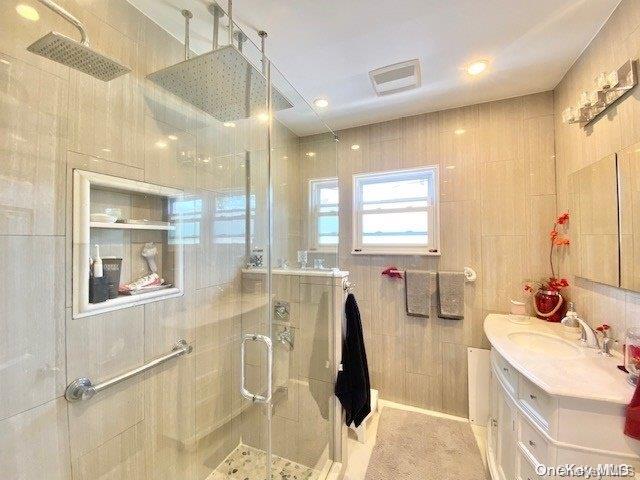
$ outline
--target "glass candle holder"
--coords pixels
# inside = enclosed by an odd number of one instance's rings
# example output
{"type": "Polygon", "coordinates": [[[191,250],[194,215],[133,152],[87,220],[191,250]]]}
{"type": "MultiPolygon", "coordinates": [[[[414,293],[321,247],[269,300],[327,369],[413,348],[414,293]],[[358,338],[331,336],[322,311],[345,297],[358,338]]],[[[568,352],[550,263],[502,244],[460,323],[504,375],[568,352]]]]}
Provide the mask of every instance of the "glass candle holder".
{"type": "Polygon", "coordinates": [[[638,377],[640,376],[640,328],[638,327],[628,328],[626,332],[625,345],[625,366],[628,372],[628,380],[632,385],[636,385],[638,381],[638,377]]]}

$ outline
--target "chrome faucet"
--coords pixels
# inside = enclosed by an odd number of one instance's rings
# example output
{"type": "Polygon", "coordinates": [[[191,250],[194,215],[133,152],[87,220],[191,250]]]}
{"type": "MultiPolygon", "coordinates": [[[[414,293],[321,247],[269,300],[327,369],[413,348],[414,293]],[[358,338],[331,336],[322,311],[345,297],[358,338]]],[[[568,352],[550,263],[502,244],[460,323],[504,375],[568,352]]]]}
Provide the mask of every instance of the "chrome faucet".
{"type": "Polygon", "coordinates": [[[599,341],[596,333],[591,326],[578,316],[577,312],[574,311],[574,304],[570,302],[566,316],[562,319],[561,324],[569,326],[575,326],[576,323],[581,327],[581,341],[586,347],[600,349],[599,341]]]}

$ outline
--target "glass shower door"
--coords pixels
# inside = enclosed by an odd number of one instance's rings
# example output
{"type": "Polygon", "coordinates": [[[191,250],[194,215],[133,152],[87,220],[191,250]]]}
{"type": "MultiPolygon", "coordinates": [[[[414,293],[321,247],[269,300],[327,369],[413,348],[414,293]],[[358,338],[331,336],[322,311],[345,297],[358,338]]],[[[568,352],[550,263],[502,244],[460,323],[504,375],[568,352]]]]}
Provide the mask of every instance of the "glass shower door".
{"type": "Polygon", "coordinates": [[[298,93],[263,55],[260,48],[244,37],[236,35],[236,42],[242,38],[242,52],[255,70],[263,72],[266,83],[252,82],[246,85],[247,110],[245,118],[220,123],[217,140],[234,145],[228,168],[234,171],[230,181],[219,189],[214,207],[214,229],[222,254],[244,259],[236,281],[240,307],[223,315],[235,318],[232,335],[234,391],[229,397],[231,418],[219,435],[211,435],[212,441],[218,440],[223,454],[216,457],[212,479],[259,480],[270,478],[323,479],[331,467],[334,456],[333,421],[335,410],[333,391],[333,296],[331,268],[338,265],[337,245],[325,245],[322,251],[308,251],[309,268],[302,270],[297,262],[297,252],[311,249],[307,212],[309,180],[322,177],[337,178],[335,137],[298,93]]]}

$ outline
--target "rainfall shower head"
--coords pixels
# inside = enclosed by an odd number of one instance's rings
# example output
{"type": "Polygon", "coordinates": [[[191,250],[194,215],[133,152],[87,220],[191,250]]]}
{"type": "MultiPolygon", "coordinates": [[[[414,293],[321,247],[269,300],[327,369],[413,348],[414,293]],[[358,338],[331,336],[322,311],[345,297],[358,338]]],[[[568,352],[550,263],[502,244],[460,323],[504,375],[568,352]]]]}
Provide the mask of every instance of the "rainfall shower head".
{"type": "MultiPolygon", "coordinates": [[[[267,106],[268,80],[265,72],[257,69],[241,51],[246,38],[243,32],[233,32],[233,19],[229,17],[229,44],[219,48],[217,40],[218,24],[222,11],[215,3],[210,5],[210,11],[214,16],[214,29],[213,50],[189,59],[189,16],[185,16],[185,60],[148,75],[149,79],[166,90],[222,122],[239,120],[258,114],[264,114],[267,106]]],[[[290,108],[294,106],[276,89],[272,88],[272,107],[274,111],[290,108]]],[[[230,0],[228,10],[230,14],[232,2],[230,0]]],[[[263,65],[267,61],[263,57],[263,65]]]]}
{"type": "Polygon", "coordinates": [[[26,50],[88,74],[103,81],[109,81],[131,71],[131,69],[108,57],[95,51],[91,47],[83,25],[79,20],[51,0],[38,0],[43,4],[78,28],[81,35],[80,42],[56,32],[51,32],[30,45],[26,50]]]}

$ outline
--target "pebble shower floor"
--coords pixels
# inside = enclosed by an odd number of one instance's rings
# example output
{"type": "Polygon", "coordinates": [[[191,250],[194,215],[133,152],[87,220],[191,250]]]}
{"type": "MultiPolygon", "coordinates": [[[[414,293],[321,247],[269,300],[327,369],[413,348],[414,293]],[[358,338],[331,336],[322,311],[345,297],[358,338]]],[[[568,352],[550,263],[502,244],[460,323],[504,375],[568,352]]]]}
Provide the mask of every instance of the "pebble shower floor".
{"type": "MultiPolygon", "coordinates": [[[[233,451],[229,455],[216,469],[206,480],[262,480],[264,477],[266,452],[241,444],[233,451]]],[[[310,468],[278,456],[272,455],[272,480],[317,480],[320,473],[310,468]]]]}

